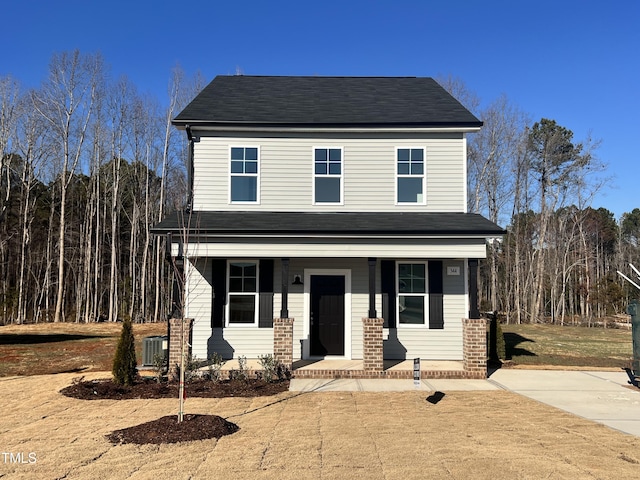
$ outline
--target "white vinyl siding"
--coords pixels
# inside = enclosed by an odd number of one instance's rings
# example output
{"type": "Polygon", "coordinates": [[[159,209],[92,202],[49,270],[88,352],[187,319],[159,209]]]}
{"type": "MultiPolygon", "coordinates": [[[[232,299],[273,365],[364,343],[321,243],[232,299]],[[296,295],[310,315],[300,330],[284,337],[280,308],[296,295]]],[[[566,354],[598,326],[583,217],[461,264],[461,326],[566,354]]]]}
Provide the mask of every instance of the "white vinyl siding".
{"type": "Polygon", "coordinates": [[[423,138],[402,139],[380,136],[369,138],[324,137],[320,138],[270,138],[202,137],[194,146],[194,210],[231,210],[235,209],[275,211],[403,211],[466,212],[465,147],[462,134],[438,136],[425,134],[423,138]],[[229,148],[240,144],[245,147],[259,147],[259,203],[244,203],[240,205],[229,203],[228,185],[230,172],[229,148]],[[342,204],[315,204],[313,194],[314,166],[313,147],[326,145],[342,145],[342,204]],[[425,181],[424,204],[396,203],[396,189],[397,148],[425,148],[425,181]]]}
{"type": "Polygon", "coordinates": [[[184,309],[185,317],[194,319],[192,330],[192,355],[201,360],[207,360],[207,347],[209,339],[212,335],[211,324],[212,294],[213,296],[212,281],[212,268],[209,259],[205,258],[196,258],[185,262],[185,268],[186,288],[188,296],[184,309]]]}

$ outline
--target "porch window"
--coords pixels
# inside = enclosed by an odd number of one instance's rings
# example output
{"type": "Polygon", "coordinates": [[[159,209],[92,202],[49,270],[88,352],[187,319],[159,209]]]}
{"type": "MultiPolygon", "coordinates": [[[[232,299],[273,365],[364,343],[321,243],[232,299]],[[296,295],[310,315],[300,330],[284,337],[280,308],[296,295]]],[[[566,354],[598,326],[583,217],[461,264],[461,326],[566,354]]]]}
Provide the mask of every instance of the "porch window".
{"type": "Polygon", "coordinates": [[[425,185],[424,149],[420,148],[397,148],[397,203],[406,203],[425,204],[425,199],[424,193],[425,185]]]}
{"type": "Polygon", "coordinates": [[[325,203],[340,204],[342,201],[342,148],[314,148],[314,203],[319,204],[325,203]]]}
{"type": "Polygon", "coordinates": [[[259,153],[257,147],[232,147],[230,154],[230,201],[233,203],[258,203],[259,174],[259,153]]]}
{"type": "Polygon", "coordinates": [[[426,313],[427,300],[426,263],[398,263],[398,323],[402,325],[425,325],[426,313]]]}
{"type": "Polygon", "coordinates": [[[252,325],[257,324],[258,274],[258,265],[254,262],[239,262],[233,261],[229,263],[228,314],[229,324],[237,324],[252,325]]]}

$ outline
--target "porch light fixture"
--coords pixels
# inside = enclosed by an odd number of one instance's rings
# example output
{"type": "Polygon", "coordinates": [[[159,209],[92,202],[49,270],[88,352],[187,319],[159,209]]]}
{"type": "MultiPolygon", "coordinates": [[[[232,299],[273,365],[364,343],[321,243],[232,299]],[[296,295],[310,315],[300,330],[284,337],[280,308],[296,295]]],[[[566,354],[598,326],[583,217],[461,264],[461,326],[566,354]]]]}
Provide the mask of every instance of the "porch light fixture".
{"type": "Polygon", "coordinates": [[[292,285],[303,285],[303,283],[300,275],[295,275],[294,278],[294,282],[293,280],[292,285]]]}

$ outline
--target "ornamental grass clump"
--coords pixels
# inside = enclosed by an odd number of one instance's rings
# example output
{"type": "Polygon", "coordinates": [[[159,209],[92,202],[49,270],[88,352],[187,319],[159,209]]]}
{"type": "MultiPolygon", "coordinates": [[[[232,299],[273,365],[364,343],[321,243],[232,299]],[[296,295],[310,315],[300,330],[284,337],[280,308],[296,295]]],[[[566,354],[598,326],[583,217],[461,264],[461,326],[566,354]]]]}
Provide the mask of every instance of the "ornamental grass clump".
{"type": "Polygon", "coordinates": [[[135,349],[135,340],[133,332],[132,324],[130,319],[126,319],[123,324],[114,359],[112,372],[115,384],[127,386],[133,385],[137,372],[137,363],[135,349]]]}

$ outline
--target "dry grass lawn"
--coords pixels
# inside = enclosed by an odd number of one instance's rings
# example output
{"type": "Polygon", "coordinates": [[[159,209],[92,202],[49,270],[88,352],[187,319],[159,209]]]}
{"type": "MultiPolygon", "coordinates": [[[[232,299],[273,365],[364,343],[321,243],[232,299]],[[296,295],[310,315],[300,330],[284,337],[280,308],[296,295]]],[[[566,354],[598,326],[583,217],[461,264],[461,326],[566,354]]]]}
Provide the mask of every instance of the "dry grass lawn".
{"type": "MultiPolygon", "coordinates": [[[[41,323],[37,324],[15,325],[0,326],[0,377],[14,375],[30,375],[73,372],[110,371],[122,327],[121,323],[41,323]]],[[[147,336],[166,335],[167,323],[148,323],[144,324],[133,324],[138,360],[141,361],[143,338],[147,336]]]]}
{"type": "Polygon", "coordinates": [[[57,392],[72,381],[74,373],[32,377],[8,377],[0,379],[0,400],[3,406],[0,441],[1,451],[35,457],[35,463],[13,463],[0,457],[0,477],[15,479],[155,479],[219,478],[230,479],[507,479],[637,479],[640,474],[640,438],[621,433],[508,392],[445,392],[444,398],[435,405],[425,401],[426,392],[384,393],[284,393],[274,397],[209,399],[187,399],[187,413],[218,414],[237,424],[241,431],[221,439],[162,446],[111,445],[103,436],[109,432],[177,412],[177,400],[80,401],[62,396],[57,392]]]}
{"type": "Polygon", "coordinates": [[[501,325],[505,338],[507,358],[519,365],[546,365],[572,367],[599,367],[622,368],[629,367],[633,356],[631,331],[627,329],[601,328],[594,328],[567,325],[563,326],[547,324],[526,324],[516,325],[501,325]]]}

